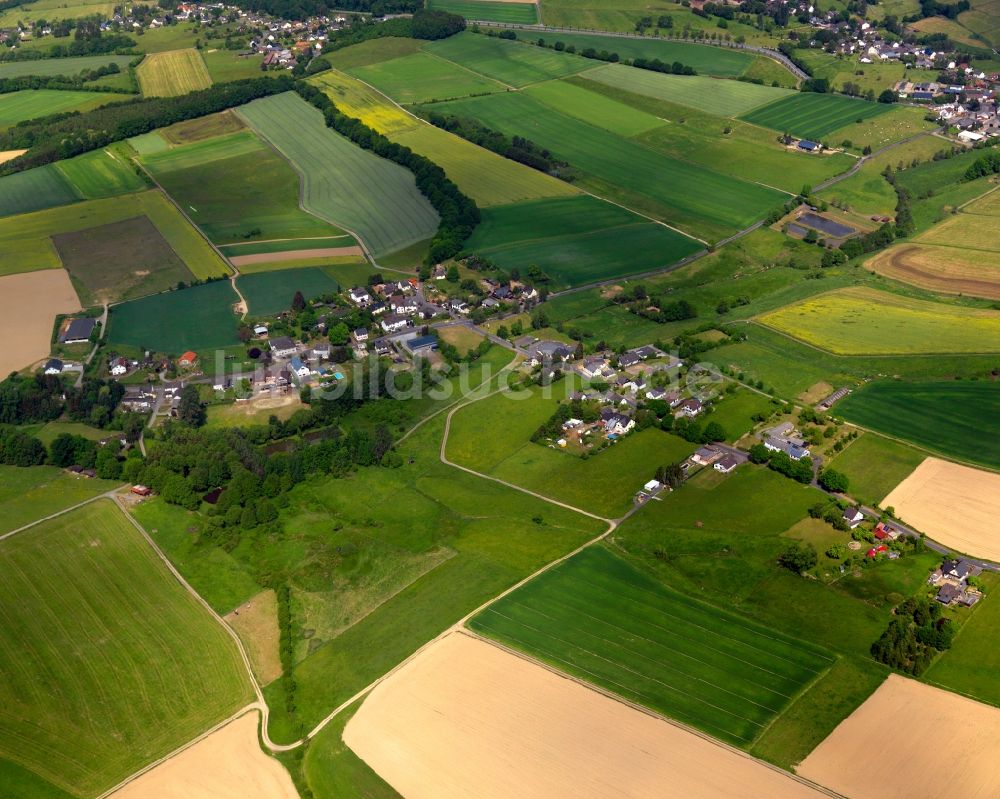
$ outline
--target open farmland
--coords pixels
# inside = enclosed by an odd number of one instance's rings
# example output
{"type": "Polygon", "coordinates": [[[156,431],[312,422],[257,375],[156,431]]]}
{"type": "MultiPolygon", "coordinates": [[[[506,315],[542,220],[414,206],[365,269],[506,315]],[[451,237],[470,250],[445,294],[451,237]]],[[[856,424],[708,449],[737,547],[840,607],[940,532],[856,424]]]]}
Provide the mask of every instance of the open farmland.
{"type": "Polygon", "coordinates": [[[237,114],[233,110],[228,110],[184,121],[158,130],[157,134],[170,143],[178,146],[206,140],[233,133],[237,133],[246,127],[237,114]]]}
{"type": "Polygon", "coordinates": [[[261,315],[269,315],[289,310],[296,292],[301,292],[307,301],[325,294],[332,294],[339,289],[338,283],[320,268],[307,268],[285,269],[242,276],[237,281],[239,290],[247,301],[249,314],[256,316],[261,315]]]}
{"type": "MultiPolygon", "coordinates": [[[[1000,241],[995,234],[1000,221],[1000,192],[994,191],[964,207],[956,214],[952,214],[939,224],[932,227],[916,239],[917,243],[937,245],[958,249],[959,254],[980,252],[994,254],[1000,253],[1000,241]]],[[[984,255],[988,263],[996,259],[990,255],[984,255]]]]}
{"type": "Polygon", "coordinates": [[[985,796],[1000,777],[1000,765],[995,757],[994,743],[1000,732],[1000,710],[943,690],[892,674],[876,693],[835,730],[800,766],[798,773],[854,799],[934,799],[953,792],[985,796]],[[941,729],[975,730],[973,735],[940,735],[941,729]],[[872,741],[893,741],[891,747],[873,746],[872,741]]]}
{"type": "Polygon", "coordinates": [[[0,508],[2,515],[0,522],[0,535],[37,520],[40,508],[44,508],[45,515],[58,512],[117,487],[119,482],[83,478],[53,466],[20,467],[2,465],[0,469],[0,508]]]}
{"type": "Polygon", "coordinates": [[[896,516],[933,539],[959,552],[996,561],[1000,560],[1000,532],[996,530],[995,520],[1000,512],[1000,474],[985,471],[931,457],[925,460],[884,499],[884,507],[894,507],[896,516]]]}
{"type": "Polygon", "coordinates": [[[299,207],[300,176],[285,159],[248,131],[175,148],[143,159],[143,163],[163,188],[185,211],[213,242],[219,244],[278,239],[311,239],[315,237],[340,236],[331,246],[351,246],[355,242],[341,230],[299,207]]]}
{"type": "Polygon", "coordinates": [[[136,70],[136,75],[143,95],[149,97],[157,96],[164,97],[177,96],[201,89],[207,88],[213,84],[200,51],[192,48],[148,54],[136,70]]]}
{"type": "Polygon", "coordinates": [[[49,354],[54,319],[56,315],[80,310],[80,302],[66,272],[62,269],[37,271],[0,276],[0,333],[9,344],[0,355],[0,374],[7,376],[13,371],[22,369],[44,358],[49,354]]]}
{"type": "Polygon", "coordinates": [[[594,62],[582,57],[531,46],[519,42],[484,36],[468,32],[463,32],[449,38],[429,43],[422,48],[426,52],[449,60],[466,68],[514,88],[520,88],[529,84],[577,73],[594,66],[594,62]]]}
{"type": "Polygon", "coordinates": [[[243,118],[289,159],[304,179],[303,204],[306,209],[345,228],[360,237],[375,255],[387,254],[432,236],[437,230],[438,215],[417,188],[413,175],[406,169],[360,148],[325,126],[322,114],[295,94],[287,93],[254,101],[239,110],[243,118]]]}
{"type": "Polygon", "coordinates": [[[818,141],[850,123],[878,116],[889,111],[892,106],[837,95],[809,93],[795,93],[744,114],[740,118],[748,122],[775,130],[818,141]]]}
{"type": "Polygon", "coordinates": [[[64,58],[53,58],[0,62],[0,79],[27,76],[75,76],[83,72],[115,64],[123,71],[135,57],[128,55],[105,55],[84,56],[64,58]]]}
{"type": "Polygon", "coordinates": [[[669,794],[694,799],[770,797],[774,799],[808,799],[821,794],[782,772],[630,707],[495,646],[462,633],[453,633],[432,645],[374,689],[348,723],[343,736],[347,745],[407,799],[460,799],[471,796],[493,799],[515,796],[531,799],[572,796],[587,799],[616,795],[624,797],[661,796],[669,783],[669,794]]]}
{"type": "Polygon", "coordinates": [[[111,101],[119,101],[125,99],[122,95],[84,91],[73,91],[42,89],[31,89],[0,95],[0,129],[27,120],[59,113],[90,110],[111,101]]]}
{"type": "Polygon", "coordinates": [[[135,172],[133,165],[125,162],[122,155],[109,149],[100,149],[69,159],[57,162],[55,166],[76,190],[82,199],[100,199],[143,190],[148,187],[147,181],[135,172]]]}
{"type": "Polygon", "coordinates": [[[836,354],[981,353],[1000,352],[1000,312],[962,307],[908,298],[869,288],[846,288],[822,294],[762,315],[759,321],[794,338],[836,354]]]}
{"type": "Polygon", "coordinates": [[[427,7],[433,10],[444,11],[459,15],[471,20],[476,20],[518,24],[537,24],[538,20],[537,6],[535,2],[516,0],[512,2],[500,2],[496,0],[429,0],[427,7]]]}
{"type": "Polygon", "coordinates": [[[237,319],[232,309],[238,299],[229,281],[215,281],[210,283],[135,300],[114,307],[111,313],[107,337],[110,342],[168,353],[178,354],[190,349],[201,351],[237,344],[237,319]]]}
{"type": "Polygon", "coordinates": [[[484,209],[482,222],[467,243],[467,249],[485,256],[507,269],[518,268],[523,274],[530,265],[537,265],[559,284],[571,286],[665,267],[701,249],[699,243],[664,226],[648,221],[612,204],[586,196],[575,198],[544,200],[484,209]]]}
{"type": "Polygon", "coordinates": [[[0,543],[0,606],[4,620],[0,628],[0,648],[11,655],[0,660],[4,712],[0,716],[0,755],[32,771],[49,782],[79,797],[93,796],[232,713],[253,696],[238,651],[226,633],[178,583],[113,502],[101,500],[0,543]]]}
{"type": "Polygon", "coordinates": [[[1000,299],[1000,252],[994,253],[956,247],[921,244],[901,244],[880,253],[865,263],[865,267],[879,274],[935,292],[996,299],[1000,299]]]}
{"type": "Polygon", "coordinates": [[[735,117],[772,102],[795,95],[786,89],[729,80],[720,80],[710,77],[673,75],[644,70],[617,64],[609,64],[586,72],[586,79],[606,84],[637,94],[682,105],[722,117],[735,117]]]}
{"type": "Polygon", "coordinates": [[[287,772],[276,759],[262,752],[258,740],[258,713],[251,712],[213,732],[204,739],[159,765],[110,795],[109,799],[202,799],[299,799],[299,795],[287,772]]]}
{"type": "Polygon", "coordinates": [[[80,198],[55,164],[49,164],[40,167],[0,177],[0,218],[18,214],[23,214],[55,207],[74,202],[80,198]]]}
{"type": "Polygon", "coordinates": [[[98,14],[104,19],[110,18],[114,11],[114,2],[95,2],[91,0],[38,0],[9,8],[0,13],[0,27],[8,27],[16,25],[18,20],[33,19],[45,19],[51,21],[66,19],[73,19],[98,14]]]}
{"type": "Polygon", "coordinates": [[[694,601],[690,596],[674,593],[602,548],[590,548],[557,566],[487,608],[468,623],[470,627],[571,674],[739,746],[748,746],[797,694],[832,665],[834,658],[820,649],[694,601]]]}
{"type": "Polygon", "coordinates": [[[447,60],[422,52],[374,64],[355,68],[350,73],[377,88],[398,102],[405,104],[418,103],[505,91],[506,87],[495,81],[481,76],[447,60]]]}
{"type": "Polygon", "coordinates": [[[786,195],[776,190],[716,172],[694,164],[670,157],[549,108],[523,93],[507,93],[440,104],[439,108],[455,114],[475,117],[488,126],[510,135],[521,135],[552,151],[556,155],[584,173],[581,183],[598,194],[667,222],[692,235],[716,239],[747,226],[785,199],[786,195]]]}
{"type": "Polygon", "coordinates": [[[1000,468],[1000,450],[995,446],[984,446],[984,442],[1000,442],[1000,386],[994,382],[978,381],[923,382],[881,381],[872,383],[847,397],[836,406],[838,415],[858,424],[961,460],[1000,468]]]}
{"type": "Polygon", "coordinates": [[[917,468],[925,457],[924,453],[905,444],[867,431],[828,462],[830,467],[846,475],[849,479],[849,492],[851,496],[871,506],[881,505],[885,497],[917,468]]]}
{"type": "Polygon", "coordinates": [[[477,146],[459,137],[421,121],[405,112],[381,94],[350,76],[330,70],[312,79],[343,112],[360,119],[367,125],[430,159],[443,168],[450,179],[482,208],[544,197],[571,196],[580,192],[569,184],[477,146]]]}

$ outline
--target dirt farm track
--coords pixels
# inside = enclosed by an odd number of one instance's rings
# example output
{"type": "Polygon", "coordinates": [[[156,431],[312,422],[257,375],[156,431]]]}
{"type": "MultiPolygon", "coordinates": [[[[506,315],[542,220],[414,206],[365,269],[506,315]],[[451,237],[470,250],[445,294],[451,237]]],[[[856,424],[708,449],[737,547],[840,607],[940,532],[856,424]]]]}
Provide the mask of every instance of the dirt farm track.
{"type": "Polygon", "coordinates": [[[927,290],[950,294],[958,294],[989,299],[1000,299],[1000,255],[992,252],[915,243],[899,245],[879,253],[865,263],[865,267],[877,273],[927,290]]]}
{"type": "Polygon", "coordinates": [[[463,633],[453,633],[431,646],[374,689],[345,729],[344,742],[407,799],[561,799],[614,799],[627,797],[669,799],[812,799],[829,795],[744,755],[611,698],[491,644],[463,633]]]}

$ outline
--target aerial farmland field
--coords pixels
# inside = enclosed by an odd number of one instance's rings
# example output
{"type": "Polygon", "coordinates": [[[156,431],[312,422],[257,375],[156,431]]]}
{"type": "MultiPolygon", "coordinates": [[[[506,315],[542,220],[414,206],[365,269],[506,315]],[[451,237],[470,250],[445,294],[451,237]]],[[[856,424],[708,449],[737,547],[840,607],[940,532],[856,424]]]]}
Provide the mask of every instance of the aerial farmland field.
{"type": "Polygon", "coordinates": [[[505,91],[506,87],[495,81],[481,76],[449,61],[424,52],[419,52],[376,64],[351,69],[350,74],[374,86],[398,102],[404,104],[418,103],[457,98],[466,96],[505,91]]]}
{"type": "Polygon", "coordinates": [[[136,70],[136,74],[143,96],[176,96],[211,86],[212,82],[200,51],[191,48],[148,54],[136,70]]]}
{"type": "Polygon", "coordinates": [[[518,24],[537,24],[538,20],[537,6],[535,2],[526,2],[519,0],[512,2],[502,2],[498,0],[429,0],[428,8],[457,14],[471,20],[491,21],[496,22],[518,24]]]}
{"type": "Polygon", "coordinates": [[[832,133],[857,120],[863,120],[878,116],[891,110],[892,106],[837,95],[805,93],[795,93],[744,114],[740,118],[745,121],[781,132],[789,132],[796,136],[819,141],[832,133]]]}
{"type": "Polygon", "coordinates": [[[0,95],[0,129],[27,120],[70,111],[86,111],[112,101],[127,99],[124,95],[83,91],[72,91],[41,89],[30,89],[0,95]]]}
{"type": "Polygon", "coordinates": [[[115,63],[123,72],[135,56],[106,54],[100,55],[59,58],[38,59],[4,62],[0,63],[0,78],[12,78],[31,75],[44,76],[56,75],[61,76],[74,76],[83,71],[89,71],[115,63]]]}
{"type": "Polygon", "coordinates": [[[841,355],[941,353],[983,353],[1000,352],[1000,311],[976,309],[912,299],[868,288],[847,288],[823,294],[763,315],[758,319],[764,324],[819,348],[841,355]]]}
{"type": "Polygon", "coordinates": [[[739,746],[748,746],[796,695],[834,663],[834,657],[821,649],[696,602],[693,598],[669,590],[601,547],[594,547],[580,553],[498,601],[468,622],[471,628],[569,673],[739,746]]]}
{"type": "Polygon", "coordinates": [[[5,27],[15,26],[18,20],[29,19],[45,19],[51,21],[84,17],[96,14],[104,18],[110,17],[114,12],[114,2],[93,2],[93,0],[38,0],[7,9],[0,14],[0,26],[5,27]]]}
{"type": "Polygon", "coordinates": [[[1,177],[0,178],[0,217],[29,213],[72,203],[80,198],[55,164],[47,165],[1,177]]]}
{"type": "Polygon", "coordinates": [[[47,513],[55,513],[118,487],[119,482],[79,477],[53,466],[24,467],[0,466],[0,507],[4,511],[0,524],[0,535],[35,521],[38,517],[38,508],[43,502],[47,513]]]}
{"type": "Polygon", "coordinates": [[[321,113],[292,92],[255,101],[239,109],[241,116],[290,160],[304,179],[303,204],[306,209],[359,236],[376,256],[389,253],[430,237],[435,233],[439,221],[437,213],[416,187],[412,173],[402,167],[363,150],[325,126],[321,113]]]}
{"type": "Polygon", "coordinates": [[[101,500],[0,543],[0,593],[6,622],[0,627],[0,641],[5,651],[18,651],[18,658],[0,661],[5,712],[0,719],[0,755],[75,796],[93,796],[226,717],[252,698],[248,678],[233,642],[171,575],[119,509],[110,500],[101,500]]]}
{"type": "Polygon", "coordinates": [[[238,299],[228,280],[219,280],[214,282],[135,300],[114,306],[111,313],[107,337],[110,342],[177,355],[189,349],[200,351],[237,344],[237,319],[232,309],[238,299]]]}
{"type": "Polygon", "coordinates": [[[100,199],[143,190],[149,186],[148,182],[136,172],[131,164],[126,163],[121,151],[108,148],[93,151],[74,158],[57,162],[55,166],[76,190],[82,199],[100,199]]]}
{"type": "Polygon", "coordinates": [[[876,255],[865,263],[865,267],[879,274],[935,292],[1000,300],[1000,253],[957,247],[914,243],[897,245],[876,255]]]}
{"type": "Polygon", "coordinates": [[[273,314],[289,310],[296,292],[301,292],[307,301],[325,294],[335,293],[339,287],[338,283],[320,268],[308,268],[284,269],[241,276],[237,282],[240,291],[247,301],[249,314],[257,316],[273,314]]]}

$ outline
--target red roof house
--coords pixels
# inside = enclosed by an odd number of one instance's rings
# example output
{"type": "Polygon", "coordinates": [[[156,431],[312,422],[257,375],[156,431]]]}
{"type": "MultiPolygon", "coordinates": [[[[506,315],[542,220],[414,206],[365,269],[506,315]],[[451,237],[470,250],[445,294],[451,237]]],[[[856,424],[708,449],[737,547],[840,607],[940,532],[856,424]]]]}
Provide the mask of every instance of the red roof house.
{"type": "Polygon", "coordinates": [[[187,351],[181,355],[178,361],[179,365],[183,367],[189,367],[194,365],[197,361],[197,354],[192,351],[187,351]]]}
{"type": "Polygon", "coordinates": [[[885,544],[881,544],[869,550],[865,555],[869,558],[876,558],[880,554],[888,552],[888,548],[885,544]]]}

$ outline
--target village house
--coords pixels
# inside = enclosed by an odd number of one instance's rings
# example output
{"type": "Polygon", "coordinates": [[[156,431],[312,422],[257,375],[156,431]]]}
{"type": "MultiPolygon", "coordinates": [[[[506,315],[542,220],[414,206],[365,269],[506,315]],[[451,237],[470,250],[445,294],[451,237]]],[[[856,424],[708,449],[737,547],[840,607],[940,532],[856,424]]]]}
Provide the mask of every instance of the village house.
{"type": "Polygon", "coordinates": [[[197,363],[197,354],[192,351],[187,351],[182,354],[178,360],[178,365],[182,368],[191,368],[197,363]]]}
{"type": "Polygon", "coordinates": [[[545,340],[534,342],[529,349],[529,365],[534,366],[544,363],[562,363],[573,358],[573,351],[563,343],[545,340]]]}
{"type": "Polygon", "coordinates": [[[725,453],[714,465],[714,469],[724,474],[728,474],[738,466],[740,462],[732,453],[725,453]]]}
{"type": "Polygon", "coordinates": [[[981,591],[969,585],[968,580],[979,576],[982,572],[982,567],[964,558],[945,560],[940,567],[931,574],[928,582],[939,589],[935,597],[937,601],[945,605],[960,604],[968,607],[977,603],[981,598],[981,591]]]}
{"type": "Polygon", "coordinates": [[[373,349],[377,356],[382,357],[390,355],[392,352],[392,347],[390,341],[385,338],[378,338],[373,343],[373,349]]]}
{"type": "Polygon", "coordinates": [[[793,459],[798,460],[805,457],[809,457],[810,453],[803,439],[792,435],[794,431],[794,425],[790,422],[786,422],[763,432],[763,444],[768,450],[784,452],[793,459]]]}
{"type": "Polygon", "coordinates": [[[59,374],[63,371],[64,365],[61,360],[53,358],[47,361],[43,369],[43,373],[46,375],[55,375],[59,374]]]}
{"type": "Polygon", "coordinates": [[[89,317],[71,319],[62,331],[59,337],[59,343],[69,345],[74,344],[87,343],[97,324],[97,320],[89,317]]]}
{"type": "Polygon", "coordinates": [[[293,356],[298,351],[294,341],[289,337],[279,337],[270,340],[269,344],[272,355],[278,358],[283,358],[293,356]]]}
{"type": "Polygon", "coordinates": [[[311,374],[311,368],[306,364],[297,356],[292,358],[289,363],[289,367],[294,374],[301,379],[308,378],[311,374]]]}
{"type": "Polygon", "coordinates": [[[702,446],[689,458],[694,464],[705,466],[710,465],[720,458],[722,453],[710,446],[702,446]]]}
{"type": "Polygon", "coordinates": [[[410,325],[410,321],[407,317],[394,314],[389,314],[380,321],[381,328],[387,333],[397,332],[404,329],[410,325]]]}
{"type": "Polygon", "coordinates": [[[332,348],[330,342],[320,342],[314,344],[311,351],[314,358],[320,360],[327,360],[331,358],[332,348]]]}
{"type": "Polygon", "coordinates": [[[604,427],[605,434],[609,436],[621,436],[630,431],[634,428],[635,424],[634,420],[627,415],[606,408],[601,411],[601,420],[604,427]]]}
{"type": "Polygon", "coordinates": [[[584,377],[589,379],[602,378],[606,379],[612,377],[615,373],[608,362],[607,358],[602,355],[593,355],[585,358],[578,367],[579,373],[584,377]]]}
{"type": "Polygon", "coordinates": [[[391,313],[399,315],[411,315],[417,313],[419,309],[419,304],[415,298],[402,295],[393,295],[389,300],[389,307],[391,313]]]}
{"type": "Polygon", "coordinates": [[[357,287],[351,289],[348,294],[350,300],[357,305],[362,306],[369,304],[371,301],[371,296],[366,289],[357,287]]]}
{"type": "Polygon", "coordinates": [[[842,517],[844,521],[850,529],[854,529],[860,525],[864,519],[864,515],[858,507],[849,507],[843,511],[842,517]]]}
{"type": "Polygon", "coordinates": [[[257,324],[253,329],[253,333],[256,337],[261,338],[266,338],[268,334],[268,326],[261,324],[257,324]]]}
{"type": "Polygon", "coordinates": [[[113,376],[118,377],[126,375],[128,373],[130,364],[128,360],[122,357],[116,357],[109,362],[109,373],[113,376]]]}
{"type": "Polygon", "coordinates": [[[682,401],[676,406],[677,410],[674,416],[685,416],[691,418],[695,417],[701,413],[703,409],[703,404],[696,398],[690,398],[682,401]]]}

